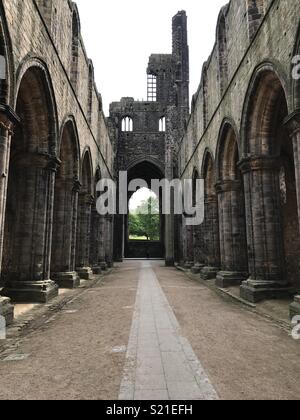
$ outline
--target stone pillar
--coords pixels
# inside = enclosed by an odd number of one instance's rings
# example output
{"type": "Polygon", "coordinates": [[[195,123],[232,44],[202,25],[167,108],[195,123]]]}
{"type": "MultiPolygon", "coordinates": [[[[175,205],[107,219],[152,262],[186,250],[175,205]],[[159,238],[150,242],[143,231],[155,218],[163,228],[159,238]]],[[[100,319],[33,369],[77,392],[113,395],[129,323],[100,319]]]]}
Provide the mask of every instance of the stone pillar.
{"type": "MultiPolygon", "coordinates": [[[[7,183],[9,167],[11,137],[14,124],[18,122],[18,118],[9,107],[0,104],[0,273],[1,271],[1,267],[3,251],[4,231],[7,188],[7,183]]],[[[13,321],[14,313],[14,309],[10,302],[10,299],[5,297],[0,296],[0,315],[4,317],[7,325],[13,321]]]]}
{"type": "Polygon", "coordinates": [[[90,264],[90,245],[91,223],[91,213],[92,205],[94,201],[92,196],[84,191],[83,193],[79,193],[79,208],[77,231],[77,243],[76,270],[80,278],[88,281],[93,273],[90,264]]]}
{"type": "Polygon", "coordinates": [[[77,223],[78,201],[78,195],[80,188],[80,184],[77,179],[73,180],[56,179],[54,210],[54,224],[52,253],[51,268],[51,278],[62,288],[74,288],[80,285],[80,280],[78,275],[75,270],[75,257],[76,239],[77,223]]]}
{"type": "Polygon", "coordinates": [[[207,280],[215,278],[219,270],[220,266],[220,254],[219,233],[218,210],[218,202],[216,196],[205,197],[205,208],[204,235],[204,246],[205,262],[206,266],[202,269],[201,273],[201,277],[205,280],[207,280]]]}
{"type": "MultiPolygon", "coordinates": [[[[289,132],[290,136],[292,140],[294,153],[295,173],[296,184],[297,198],[298,214],[299,220],[299,228],[300,226],[300,109],[298,111],[292,114],[286,119],[285,124],[289,132]]],[[[294,303],[290,307],[290,312],[291,318],[297,315],[300,315],[300,295],[295,297],[294,303]]],[[[297,262],[300,264],[300,261],[297,262]]]]}
{"type": "Polygon", "coordinates": [[[205,266],[204,262],[203,245],[203,225],[198,225],[193,227],[193,246],[194,260],[194,264],[191,270],[193,274],[199,274],[205,266]]]}
{"type": "Polygon", "coordinates": [[[104,216],[99,215],[95,206],[94,205],[92,211],[91,234],[91,241],[90,258],[92,269],[94,274],[101,274],[102,270],[106,271],[107,265],[105,259],[105,250],[104,225],[105,221],[104,220],[104,216]]]}
{"type": "Polygon", "coordinates": [[[222,288],[239,285],[248,278],[248,270],[247,251],[246,238],[245,215],[243,191],[241,181],[235,180],[226,180],[228,181],[219,182],[216,187],[218,195],[219,222],[220,240],[220,250],[221,270],[217,276],[216,285],[222,288]]]}
{"type": "Polygon", "coordinates": [[[54,192],[55,175],[59,162],[56,157],[43,153],[24,153],[13,160],[14,169],[13,175],[18,183],[16,193],[20,194],[16,218],[16,229],[15,233],[12,260],[3,294],[17,302],[29,302],[44,303],[58,295],[58,285],[50,280],[50,272],[53,214],[54,192]]]}
{"type": "Polygon", "coordinates": [[[191,269],[194,265],[193,261],[194,257],[193,252],[193,226],[187,225],[186,226],[186,221],[184,216],[183,232],[184,250],[183,249],[184,264],[184,268],[187,269],[191,269]]]}
{"type": "Polygon", "coordinates": [[[267,298],[271,298],[286,297],[290,291],[287,284],[285,269],[284,247],[280,205],[280,187],[279,180],[280,160],[275,157],[257,157],[247,158],[241,161],[239,165],[244,177],[244,187],[246,211],[247,240],[248,246],[248,258],[250,278],[241,285],[241,297],[249,301],[254,303],[267,298]]]}
{"type": "Polygon", "coordinates": [[[114,264],[113,257],[113,233],[114,235],[113,227],[114,219],[112,215],[107,215],[105,219],[105,229],[106,233],[105,244],[106,259],[107,267],[112,268],[114,264]]]}

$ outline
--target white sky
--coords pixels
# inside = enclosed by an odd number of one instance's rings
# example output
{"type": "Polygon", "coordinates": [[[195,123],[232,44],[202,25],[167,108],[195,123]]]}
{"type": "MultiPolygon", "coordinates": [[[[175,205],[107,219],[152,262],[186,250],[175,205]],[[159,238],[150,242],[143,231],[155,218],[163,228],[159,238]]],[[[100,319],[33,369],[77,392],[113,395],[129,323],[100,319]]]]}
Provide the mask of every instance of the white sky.
{"type": "Polygon", "coordinates": [[[146,99],[146,70],[149,56],[153,53],[171,53],[171,33],[172,17],[180,10],[186,10],[188,17],[188,23],[190,54],[191,83],[190,96],[195,93],[200,82],[202,63],[206,61],[212,50],[215,40],[216,25],[219,12],[221,7],[226,4],[226,0],[102,0],[76,0],[79,9],[81,21],[81,30],[88,57],[93,60],[95,71],[95,77],[98,89],[102,95],[105,114],[108,115],[109,104],[114,101],[119,101],[121,97],[130,96],[136,99],[146,99]]]}

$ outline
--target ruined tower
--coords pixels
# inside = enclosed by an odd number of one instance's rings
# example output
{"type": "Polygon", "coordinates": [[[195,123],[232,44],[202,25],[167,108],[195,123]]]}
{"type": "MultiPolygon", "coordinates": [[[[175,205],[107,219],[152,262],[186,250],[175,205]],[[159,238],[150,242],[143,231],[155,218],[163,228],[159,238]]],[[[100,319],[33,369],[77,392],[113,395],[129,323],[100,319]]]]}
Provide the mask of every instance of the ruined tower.
{"type": "MultiPolygon", "coordinates": [[[[186,119],[189,114],[189,51],[187,39],[187,17],[185,11],[180,11],[174,17],[172,23],[172,54],[151,54],[147,69],[147,101],[136,101],[132,98],[122,98],[120,102],[111,103],[109,120],[112,134],[115,140],[117,158],[115,167],[117,178],[119,171],[128,171],[128,182],[135,178],[142,178],[147,182],[149,187],[151,179],[172,179],[177,171],[175,158],[178,143],[183,134],[186,119]]],[[[165,257],[169,264],[174,263],[174,221],[172,217],[162,217],[161,230],[161,242],[158,250],[157,246],[150,250],[150,255],[157,257],[165,257]]],[[[136,251],[129,246],[127,231],[127,218],[120,215],[115,218],[115,258],[120,261],[125,256],[135,256],[136,251]]],[[[139,249],[139,256],[144,256],[139,249]]]]}

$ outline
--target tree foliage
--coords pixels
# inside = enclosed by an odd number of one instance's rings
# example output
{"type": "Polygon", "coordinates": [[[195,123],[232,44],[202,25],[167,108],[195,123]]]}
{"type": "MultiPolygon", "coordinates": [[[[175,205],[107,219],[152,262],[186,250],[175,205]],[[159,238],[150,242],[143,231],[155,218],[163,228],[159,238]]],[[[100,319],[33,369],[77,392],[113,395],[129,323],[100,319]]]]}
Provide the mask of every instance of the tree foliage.
{"type": "Polygon", "coordinates": [[[147,200],[143,201],[140,205],[135,211],[130,213],[129,218],[129,236],[131,239],[135,237],[145,238],[149,241],[154,241],[160,239],[160,226],[159,203],[159,199],[151,197],[147,200]]]}

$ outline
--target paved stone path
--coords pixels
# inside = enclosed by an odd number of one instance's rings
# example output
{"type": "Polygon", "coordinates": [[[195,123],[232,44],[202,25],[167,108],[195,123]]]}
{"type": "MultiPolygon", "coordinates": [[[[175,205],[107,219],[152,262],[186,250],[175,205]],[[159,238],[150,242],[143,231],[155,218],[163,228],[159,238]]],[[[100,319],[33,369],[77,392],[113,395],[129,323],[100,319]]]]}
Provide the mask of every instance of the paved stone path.
{"type": "Polygon", "coordinates": [[[180,327],[152,268],[150,263],[145,261],[141,263],[137,296],[127,355],[127,360],[120,391],[119,400],[141,400],[145,399],[156,400],[216,400],[218,396],[187,339],[182,337],[180,327]]]}

